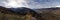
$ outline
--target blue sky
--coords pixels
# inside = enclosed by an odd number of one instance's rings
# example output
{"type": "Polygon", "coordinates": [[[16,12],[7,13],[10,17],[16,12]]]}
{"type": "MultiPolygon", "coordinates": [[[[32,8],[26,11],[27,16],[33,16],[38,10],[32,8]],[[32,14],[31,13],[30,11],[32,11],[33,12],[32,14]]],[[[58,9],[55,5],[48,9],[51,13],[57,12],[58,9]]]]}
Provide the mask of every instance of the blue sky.
{"type": "Polygon", "coordinates": [[[30,0],[29,3],[30,1],[29,5],[32,5],[30,7],[34,6],[32,7],[36,8],[46,8],[55,7],[60,5],[60,0],[30,0]]]}
{"type": "MultiPolygon", "coordinates": [[[[48,8],[53,7],[60,6],[60,0],[25,0],[29,7],[34,9],[39,8],[48,8]]],[[[6,5],[1,2],[5,1],[7,0],[0,0],[0,6],[3,6],[6,5]]]]}

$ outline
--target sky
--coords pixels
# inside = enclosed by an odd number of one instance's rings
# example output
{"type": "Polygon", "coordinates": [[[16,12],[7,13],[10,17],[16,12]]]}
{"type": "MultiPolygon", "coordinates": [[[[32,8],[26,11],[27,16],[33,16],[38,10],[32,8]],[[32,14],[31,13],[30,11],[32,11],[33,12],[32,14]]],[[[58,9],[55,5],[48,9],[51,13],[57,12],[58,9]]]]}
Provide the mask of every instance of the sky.
{"type": "Polygon", "coordinates": [[[0,6],[3,6],[9,8],[13,8],[11,7],[15,8],[20,7],[25,7],[33,9],[45,8],[56,7],[60,7],[60,0],[0,0],[0,6]]]}

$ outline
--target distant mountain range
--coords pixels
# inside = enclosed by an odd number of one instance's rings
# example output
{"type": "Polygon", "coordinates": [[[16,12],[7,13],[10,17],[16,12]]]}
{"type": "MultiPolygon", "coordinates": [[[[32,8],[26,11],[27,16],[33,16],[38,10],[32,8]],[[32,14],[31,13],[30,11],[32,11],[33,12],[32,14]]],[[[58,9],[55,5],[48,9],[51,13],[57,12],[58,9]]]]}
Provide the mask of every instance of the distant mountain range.
{"type": "MultiPolygon", "coordinates": [[[[35,10],[33,11],[40,12],[46,10],[55,10],[60,9],[59,7],[48,8],[36,9],[32,9],[24,7],[20,7],[22,8],[6,8],[12,12],[17,12],[15,13],[20,12],[28,11],[29,10],[30,11],[35,10]]],[[[1,5],[0,8],[2,8],[1,5]]]]}
{"type": "Polygon", "coordinates": [[[60,7],[55,7],[51,8],[47,8],[35,9],[33,10],[39,13],[43,11],[54,10],[60,10],[60,7]]]}
{"type": "Polygon", "coordinates": [[[24,7],[20,7],[22,8],[7,8],[15,12],[19,12],[22,11],[20,12],[25,11],[32,10],[32,9],[24,7]]]}
{"type": "MultiPolygon", "coordinates": [[[[21,7],[21,8],[7,8],[5,9],[4,7],[0,6],[0,9],[2,9],[3,10],[3,8],[4,8],[4,10],[10,11],[9,12],[19,13],[18,14],[25,15],[29,11],[31,13],[31,12],[35,12],[36,13],[35,11],[29,8],[26,8],[26,7],[21,7]],[[25,12],[26,12],[26,13],[25,12]]],[[[5,12],[5,11],[4,12],[5,12]]]]}
{"type": "Polygon", "coordinates": [[[25,8],[27,7],[22,7],[20,8],[7,8],[17,13],[21,13],[19,14],[24,15],[28,12],[31,12],[29,13],[34,15],[32,15],[33,17],[37,14],[38,16],[39,14],[38,15],[36,11],[33,10],[35,9],[25,8]]]}

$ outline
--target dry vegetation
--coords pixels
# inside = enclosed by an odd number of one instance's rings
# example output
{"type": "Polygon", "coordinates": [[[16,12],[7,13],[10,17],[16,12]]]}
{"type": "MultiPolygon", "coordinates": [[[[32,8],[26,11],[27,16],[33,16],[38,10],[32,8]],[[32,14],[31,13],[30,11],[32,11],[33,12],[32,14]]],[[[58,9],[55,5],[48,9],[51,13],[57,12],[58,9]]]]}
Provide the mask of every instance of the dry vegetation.
{"type": "Polygon", "coordinates": [[[31,12],[27,11],[26,13],[28,14],[24,15],[21,15],[14,12],[9,11],[8,9],[0,6],[0,20],[31,20],[31,17],[34,17],[38,20],[60,20],[60,9],[54,10],[49,10],[39,11],[42,13],[33,14],[31,14],[35,12],[31,12]],[[38,14],[39,14],[39,15],[38,16],[38,14]]]}
{"type": "Polygon", "coordinates": [[[3,7],[0,7],[0,20],[25,20],[24,17],[26,16],[19,15],[14,12],[7,11],[9,10],[3,7]]]}
{"type": "Polygon", "coordinates": [[[28,13],[25,15],[21,15],[18,13],[12,12],[10,11],[6,8],[0,6],[0,20],[31,20],[31,17],[39,18],[38,17],[35,13],[36,12],[32,12],[28,11],[24,13],[28,13]],[[35,17],[35,15],[36,15],[36,16],[35,17]]]}
{"type": "Polygon", "coordinates": [[[42,12],[41,15],[42,13],[42,18],[44,18],[44,20],[60,20],[60,9],[56,9],[58,10],[48,10],[42,11],[42,12]]]}

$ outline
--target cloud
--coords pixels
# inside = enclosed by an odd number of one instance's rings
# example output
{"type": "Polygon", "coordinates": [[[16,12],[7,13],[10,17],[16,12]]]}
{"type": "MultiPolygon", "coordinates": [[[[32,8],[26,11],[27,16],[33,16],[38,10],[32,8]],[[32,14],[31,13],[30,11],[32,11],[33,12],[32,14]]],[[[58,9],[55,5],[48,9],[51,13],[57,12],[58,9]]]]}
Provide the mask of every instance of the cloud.
{"type": "Polygon", "coordinates": [[[27,4],[25,0],[6,0],[5,2],[3,2],[5,4],[5,7],[7,7],[7,8],[12,8],[13,7],[13,8],[18,8],[18,7],[30,7],[27,4]],[[6,1],[7,1],[7,2],[6,1]]]}
{"type": "Polygon", "coordinates": [[[30,7],[35,8],[45,8],[56,7],[58,5],[60,5],[59,1],[60,3],[60,0],[28,0],[28,3],[30,7]]]}
{"type": "Polygon", "coordinates": [[[0,0],[0,6],[12,7],[16,7],[14,8],[19,7],[28,7],[33,9],[40,8],[48,8],[53,7],[60,6],[60,0],[0,0]]]}

